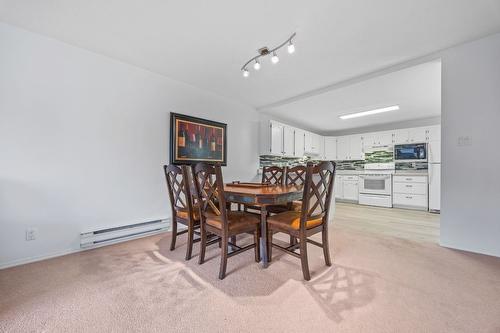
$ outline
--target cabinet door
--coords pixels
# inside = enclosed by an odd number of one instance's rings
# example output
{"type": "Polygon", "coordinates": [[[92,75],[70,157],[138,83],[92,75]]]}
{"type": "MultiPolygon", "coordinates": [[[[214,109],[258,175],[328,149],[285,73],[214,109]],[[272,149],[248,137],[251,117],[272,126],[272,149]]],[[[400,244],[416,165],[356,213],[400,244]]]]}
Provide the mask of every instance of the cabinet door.
{"type": "Polygon", "coordinates": [[[335,198],[340,199],[344,198],[343,197],[343,178],[344,177],[336,175],[335,178],[333,190],[334,190],[335,198]]]}
{"type": "Polygon", "coordinates": [[[337,137],[337,159],[340,160],[348,160],[349,158],[349,150],[350,152],[349,141],[350,143],[349,137],[345,136],[341,137],[337,137]]]}
{"type": "Polygon", "coordinates": [[[283,129],[283,154],[287,156],[294,156],[294,155],[295,141],[294,143],[295,137],[294,132],[294,128],[288,126],[284,126],[283,129]]]}
{"type": "Polygon", "coordinates": [[[409,129],[408,134],[408,138],[410,143],[421,143],[426,142],[426,128],[422,127],[418,127],[420,128],[413,128],[409,129]]]}
{"type": "Polygon", "coordinates": [[[409,141],[409,133],[408,129],[398,129],[400,130],[395,130],[393,133],[393,143],[397,144],[401,144],[408,143],[409,141]]]}
{"type": "Polygon", "coordinates": [[[337,160],[337,142],[336,137],[325,137],[325,159],[328,160],[337,160]]]}
{"type": "Polygon", "coordinates": [[[385,146],[387,145],[391,145],[393,140],[393,133],[391,132],[379,132],[377,136],[377,145],[385,146]]]}
{"type": "Polygon", "coordinates": [[[441,141],[430,141],[428,144],[428,159],[429,163],[441,163],[441,141]]]}
{"type": "Polygon", "coordinates": [[[318,154],[320,153],[320,136],[316,134],[312,133],[311,134],[311,153],[318,154]]]}
{"type": "Polygon", "coordinates": [[[305,151],[306,153],[310,153],[312,150],[312,133],[307,131],[304,131],[304,137],[305,147],[305,151]]]}
{"type": "Polygon", "coordinates": [[[271,121],[271,151],[270,153],[274,155],[282,155],[283,153],[283,134],[284,126],[281,124],[277,122],[271,121]]]}
{"type": "Polygon", "coordinates": [[[360,135],[354,135],[349,137],[349,143],[350,151],[349,155],[351,160],[359,160],[363,159],[363,151],[362,136],[360,135]]]}
{"type": "Polygon", "coordinates": [[[436,126],[431,126],[427,128],[427,141],[441,141],[441,125],[434,125],[436,126]]]}
{"type": "Polygon", "coordinates": [[[376,136],[375,133],[367,133],[362,135],[362,140],[364,149],[365,148],[369,148],[375,145],[376,140],[376,136]]]}
{"type": "Polygon", "coordinates": [[[295,129],[294,133],[295,139],[294,156],[297,157],[302,157],[304,156],[305,148],[305,135],[304,131],[299,129],[295,129]]]}
{"type": "Polygon", "coordinates": [[[354,180],[344,180],[343,183],[343,199],[348,200],[358,201],[359,195],[358,181],[354,180]]]}

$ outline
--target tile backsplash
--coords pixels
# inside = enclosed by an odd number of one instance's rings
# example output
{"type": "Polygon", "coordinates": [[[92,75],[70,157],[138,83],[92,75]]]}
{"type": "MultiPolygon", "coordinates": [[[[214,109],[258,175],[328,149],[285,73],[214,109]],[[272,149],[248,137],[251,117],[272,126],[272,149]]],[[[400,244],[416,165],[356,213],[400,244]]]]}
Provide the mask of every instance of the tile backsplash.
{"type": "MultiPolygon", "coordinates": [[[[298,165],[304,165],[308,162],[319,162],[321,161],[310,157],[306,156],[300,158],[294,157],[287,157],[267,155],[260,155],[260,167],[269,166],[292,167],[298,165]]],[[[336,161],[338,171],[339,170],[363,170],[365,161],[361,160],[351,160],[349,161],[336,161]]]]}

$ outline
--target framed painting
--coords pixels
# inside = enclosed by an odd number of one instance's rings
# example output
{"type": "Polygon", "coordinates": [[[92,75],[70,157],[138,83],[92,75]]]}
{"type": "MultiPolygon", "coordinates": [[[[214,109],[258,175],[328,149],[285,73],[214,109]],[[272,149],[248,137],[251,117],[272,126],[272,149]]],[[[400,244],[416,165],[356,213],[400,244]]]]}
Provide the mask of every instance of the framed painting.
{"type": "Polygon", "coordinates": [[[198,162],[219,163],[224,166],[227,165],[227,125],[223,123],[176,113],[170,113],[170,163],[175,164],[193,164],[198,162]]]}

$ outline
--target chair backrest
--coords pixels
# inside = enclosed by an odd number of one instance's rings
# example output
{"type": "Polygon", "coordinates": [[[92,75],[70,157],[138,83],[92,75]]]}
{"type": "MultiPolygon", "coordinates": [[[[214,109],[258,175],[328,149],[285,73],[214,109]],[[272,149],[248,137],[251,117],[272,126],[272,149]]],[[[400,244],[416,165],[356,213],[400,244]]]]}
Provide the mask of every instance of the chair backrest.
{"type": "Polygon", "coordinates": [[[290,168],[289,167],[286,171],[285,184],[288,185],[302,185],[305,183],[306,171],[307,170],[306,166],[302,166],[300,165],[290,168]]]}
{"type": "Polygon", "coordinates": [[[207,163],[202,162],[196,164],[193,170],[193,177],[195,184],[200,210],[200,215],[202,218],[206,218],[208,212],[221,216],[225,226],[227,226],[227,219],[226,202],[224,194],[224,186],[220,164],[211,165],[207,163]]]}
{"type": "Polygon", "coordinates": [[[184,165],[180,167],[173,165],[164,165],[164,170],[171,204],[172,212],[175,219],[178,210],[185,210],[189,212],[188,216],[192,216],[193,208],[191,189],[190,184],[189,171],[188,167],[184,165]]]}
{"type": "Polygon", "coordinates": [[[263,166],[262,179],[262,183],[266,183],[282,185],[284,181],[285,168],[276,166],[265,166],[264,168],[263,166]]]}
{"type": "Polygon", "coordinates": [[[323,223],[327,222],[329,213],[336,166],[335,162],[329,161],[324,161],[316,165],[311,162],[307,163],[307,168],[304,186],[302,203],[300,229],[305,230],[306,220],[321,218],[323,223]]]}

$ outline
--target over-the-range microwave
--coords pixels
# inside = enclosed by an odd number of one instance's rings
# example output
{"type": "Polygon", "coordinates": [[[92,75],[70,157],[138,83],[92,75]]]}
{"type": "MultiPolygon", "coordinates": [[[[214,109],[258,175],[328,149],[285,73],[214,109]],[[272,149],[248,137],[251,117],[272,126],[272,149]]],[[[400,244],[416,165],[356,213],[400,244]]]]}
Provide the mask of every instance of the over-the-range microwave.
{"type": "Polygon", "coordinates": [[[414,161],[427,162],[427,143],[415,143],[413,144],[398,144],[394,146],[394,160],[397,162],[416,162],[414,161]]]}

